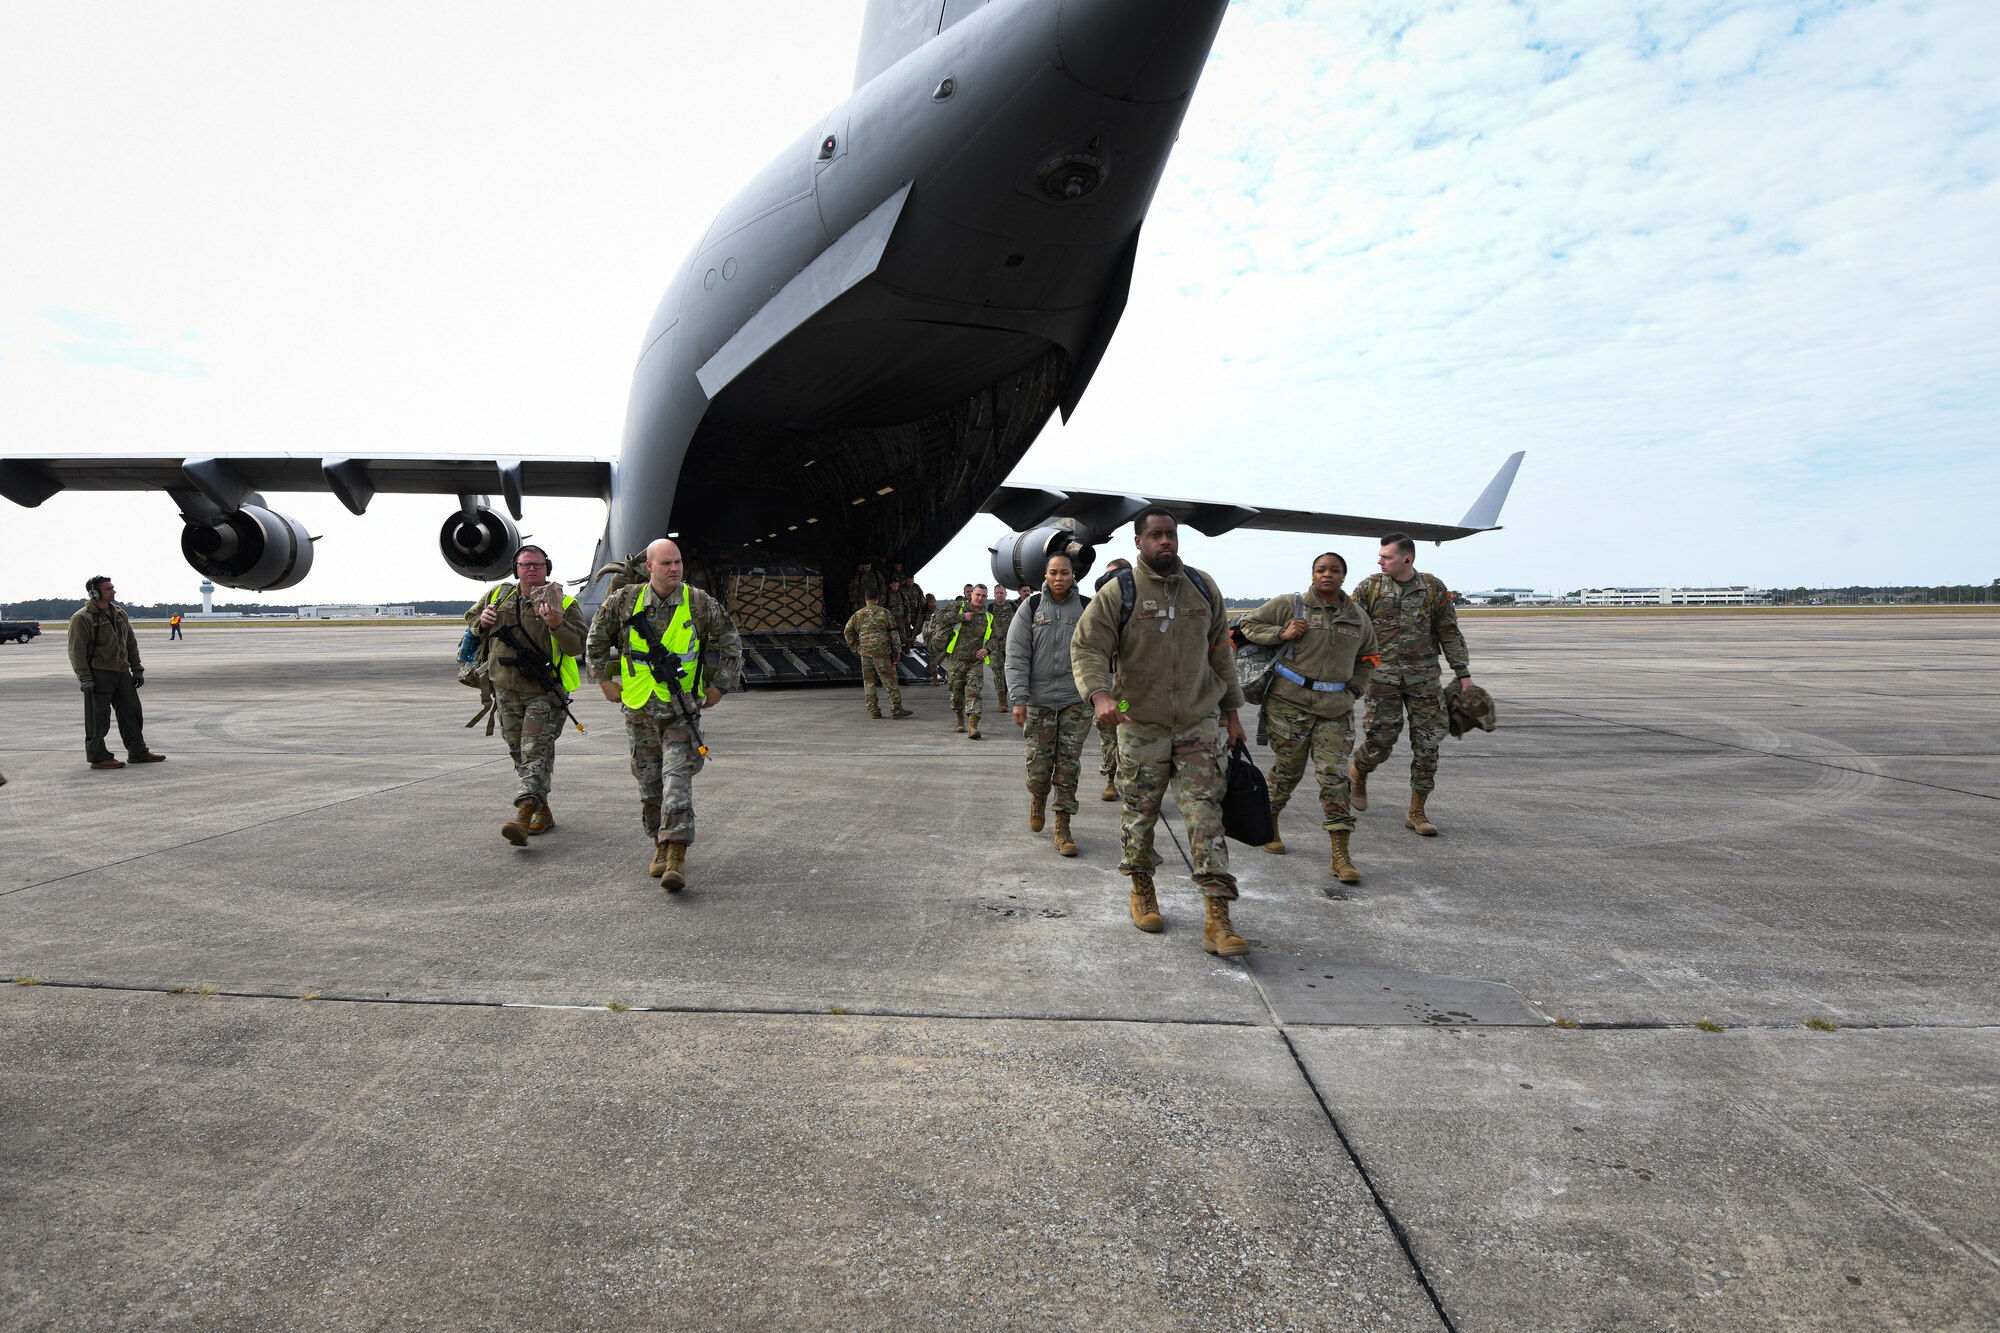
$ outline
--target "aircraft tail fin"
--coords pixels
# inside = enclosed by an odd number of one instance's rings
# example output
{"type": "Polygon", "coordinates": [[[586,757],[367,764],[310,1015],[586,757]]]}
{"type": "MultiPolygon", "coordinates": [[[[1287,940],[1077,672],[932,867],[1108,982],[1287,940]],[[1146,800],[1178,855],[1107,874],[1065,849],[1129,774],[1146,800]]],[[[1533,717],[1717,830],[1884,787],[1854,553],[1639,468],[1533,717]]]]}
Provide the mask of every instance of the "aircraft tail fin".
{"type": "Polygon", "coordinates": [[[1497,527],[1500,514],[1524,455],[1524,451],[1518,451],[1509,456],[1461,521],[1460,526],[1467,529],[1490,530],[1497,527]]]}

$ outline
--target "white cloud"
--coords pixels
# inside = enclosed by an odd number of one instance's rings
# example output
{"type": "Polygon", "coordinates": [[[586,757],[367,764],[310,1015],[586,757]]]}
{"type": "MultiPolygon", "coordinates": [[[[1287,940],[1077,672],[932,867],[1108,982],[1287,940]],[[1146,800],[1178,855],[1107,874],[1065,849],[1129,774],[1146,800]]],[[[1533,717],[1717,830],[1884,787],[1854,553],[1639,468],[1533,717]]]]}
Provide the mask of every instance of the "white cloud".
{"type": "MultiPolygon", "coordinates": [[[[2000,9],[1980,3],[1512,4],[1277,4],[1233,5],[1152,211],[1127,319],[1071,428],[1052,428],[1017,472],[1022,478],[1435,519],[1454,519],[1510,450],[1530,450],[1501,532],[1426,556],[1462,586],[1724,581],[1774,584],[1993,577],[1984,510],[2000,479],[2000,268],[1990,238],[2000,232],[2000,9]],[[1939,534],[1927,550],[1901,539],[1912,528],[1939,534]]],[[[671,269],[722,201],[846,89],[860,5],[772,5],[750,32],[734,9],[598,5],[559,20],[527,6],[306,12],[224,4],[135,12],[110,36],[82,10],[44,7],[0,57],[0,116],[37,132],[0,139],[0,174],[36,204],[0,216],[0,428],[9,450],[317,448],[597,453],[616,447],[637,337],[671,269]],[[134,344],[199,363],[198,378],[51,359],[49,307],[133,329],[134,344]]],[[[36,512],[0,507],[11,563],[5,597],[69,586],[79,522],[130,534],[136,598],[184,591],[164,501],[63,495],[36,512]]],[[[445,595],[465,588],[435,560],[432,510],[411,503],[390,523],[328,511],[315,596],[445,595]]],[[[1242,535],[1189,547],[1235,590],[1286,587],[1314,539],[1242,535]]],[[[602,520],[596,505],[536,505],[530,523],[582,557],[602,520]]],[[[934,564],[930,582],[959,583],[998,527],[981,519],[934,564]]]]}

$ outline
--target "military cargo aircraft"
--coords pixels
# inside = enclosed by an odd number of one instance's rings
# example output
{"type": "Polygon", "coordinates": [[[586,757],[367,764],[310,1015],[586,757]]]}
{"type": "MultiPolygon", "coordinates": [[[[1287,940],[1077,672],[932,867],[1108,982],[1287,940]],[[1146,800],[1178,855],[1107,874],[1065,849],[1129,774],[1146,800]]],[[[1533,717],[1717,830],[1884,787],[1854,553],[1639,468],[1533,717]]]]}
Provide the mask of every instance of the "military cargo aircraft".
{"type": "MultiPolygon", "coordinates": [[[[525,497],[600,497],[608,511],[594,566],[623,559],[665,533],[682,534],[691,567],[708,573],[774,565],[818,571],[826,603],[820,629],[840,623],[849,571],[871,556],[918,569],[982,509],[1017,529],[994,546],[994,576],[1014,586],[1039,582],[1047,555],[1063,549],[1087,571],[1094,545],[1159,497],[1002,483],[1053,414],[1075,412],[1119,322],[1133,276],[1141,228],[1227,5],[1225,0],[868,0],[852,95],[810,126],[717,215],[664,294],[640,347],[621,450],[612,458],[247,454],[102,457],[0,456],[0,496],[30,507],[63,490],[165,490],[183,517],[182,556],[206,579],[253,591],[290,588],[309,574],[315,538],[264,494],[327,490],[359,516],[378,492],[455,496],[438,535],[446,564],[472,580],[510,571],[525,497]]],[[[1376,535],[1395,527],[1437,541],[1492,529],[1520,458],[1517,453],[1457,526],[1178,499],[1162,503],[1210,536],[1239,527],[1376,535]]]]}

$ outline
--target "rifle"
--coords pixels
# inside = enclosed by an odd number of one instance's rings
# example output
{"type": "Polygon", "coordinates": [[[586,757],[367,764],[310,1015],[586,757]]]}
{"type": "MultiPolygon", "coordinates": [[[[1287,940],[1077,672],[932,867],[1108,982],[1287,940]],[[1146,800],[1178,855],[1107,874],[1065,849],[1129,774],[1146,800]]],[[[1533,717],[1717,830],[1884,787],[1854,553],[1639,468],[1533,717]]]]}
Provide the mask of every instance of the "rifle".
{"type": "Polygon", "coordinates": [[[568,696],[562,690],[559,675],[546,655],[536,652],[515,633],[514,627],[501,623],[496,626],[495,636],[515,652],[516,656],[501,659],[501,665],[520,669],[526,672],[542,690],[556,697],[564,714],[580,734],[586,734],[585,729],[571,710],[568,696]]]}
{"type": "MultiPolygon", "coordinates": [[[[656,680],[665,679],[670,697],[689,729],[696,751],[698,765],[704,764],[709,755],[700,727],[700,709],[680,681],[681,661],[678,656],[666,656],[662,640],[643,632],[641,636],[648,644],[645,659],[656,680]]],[[[624,650],[629,651],[630,632],[636,627],[642,627],[646,612],[639,610],[625,620],[627,632],[624,650]]],[[[695,680],[697,691],[701,688],[704,676],[706,644],[697,653],[695,680]]],[[[689,599],[689,609],[692,614],[691,589],[683,584],[683,596],[689,599]]]]}

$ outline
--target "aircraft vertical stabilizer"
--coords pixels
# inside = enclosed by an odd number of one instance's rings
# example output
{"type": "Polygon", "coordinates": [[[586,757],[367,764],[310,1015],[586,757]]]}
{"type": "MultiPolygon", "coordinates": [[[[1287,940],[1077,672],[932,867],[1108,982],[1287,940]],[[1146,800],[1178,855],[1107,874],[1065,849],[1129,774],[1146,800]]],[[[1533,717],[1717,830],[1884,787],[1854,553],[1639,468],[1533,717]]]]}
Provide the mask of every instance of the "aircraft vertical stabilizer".
{"type": "Polygon", "coordinates": [[[1467,529],[1490,530],[1497,527],[1500,514],[1524,455],[1524,451],[1517,451],[1508,458],[1463,518],[1459,526],[1467,529]]]}

